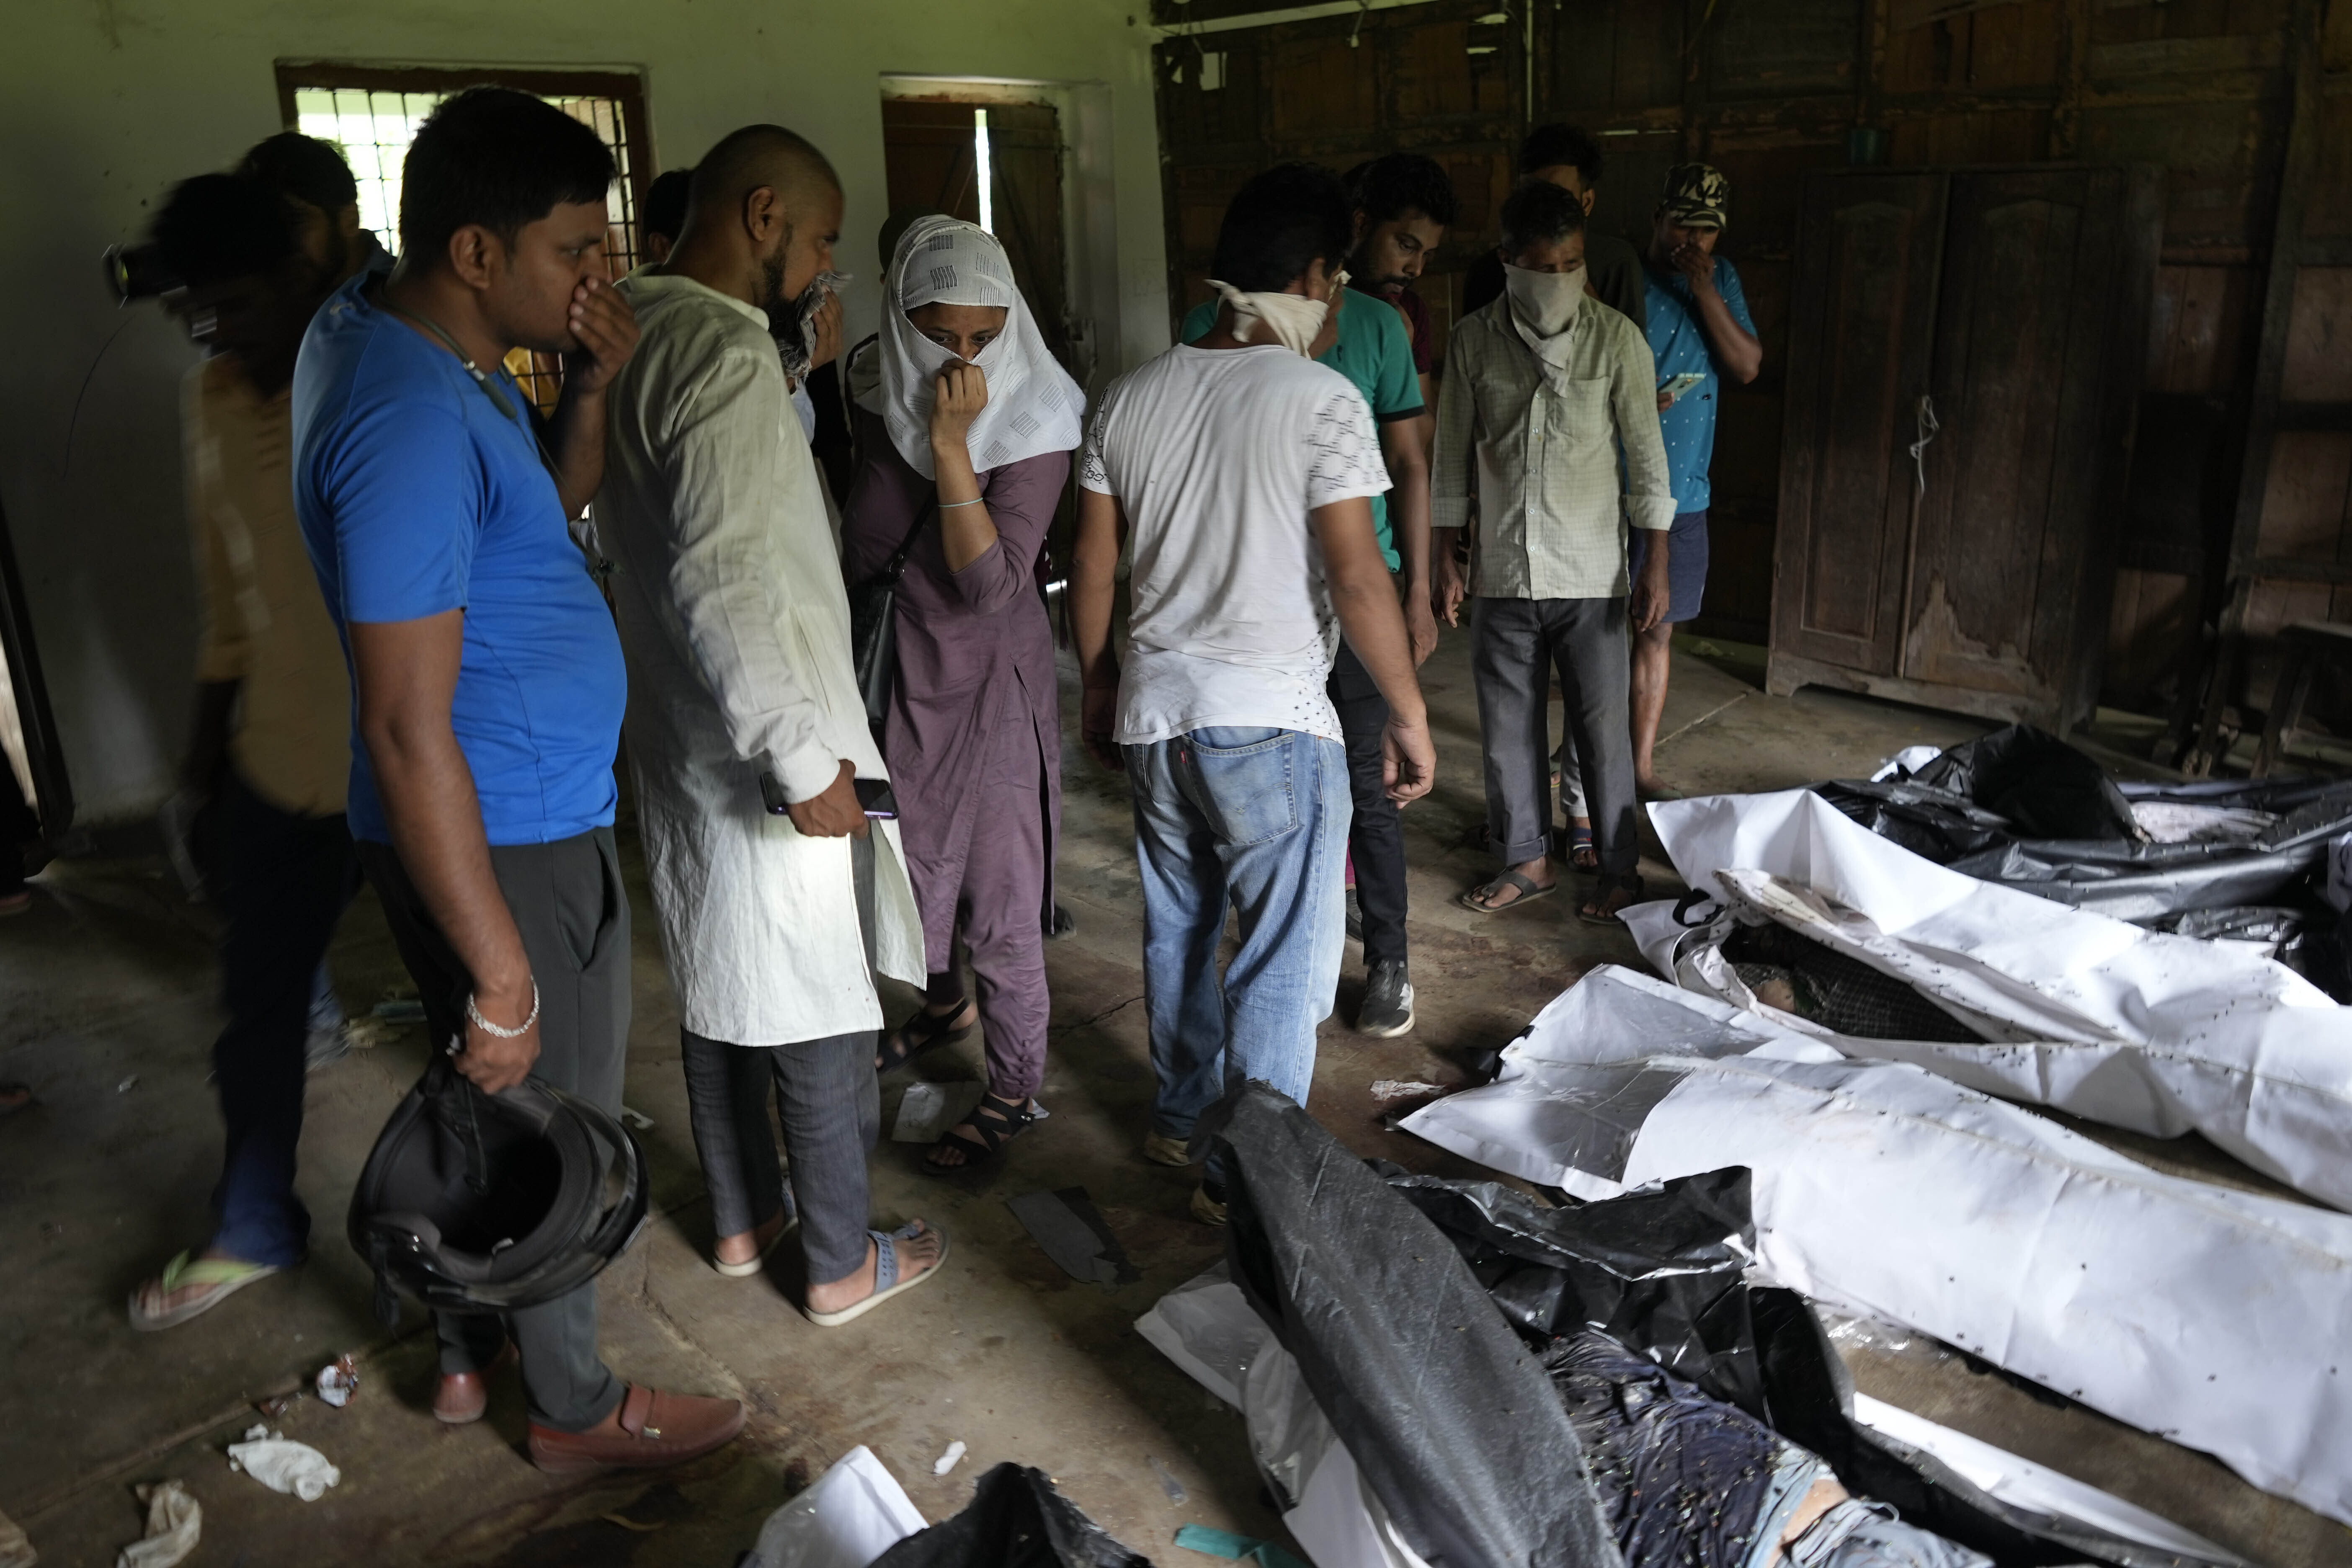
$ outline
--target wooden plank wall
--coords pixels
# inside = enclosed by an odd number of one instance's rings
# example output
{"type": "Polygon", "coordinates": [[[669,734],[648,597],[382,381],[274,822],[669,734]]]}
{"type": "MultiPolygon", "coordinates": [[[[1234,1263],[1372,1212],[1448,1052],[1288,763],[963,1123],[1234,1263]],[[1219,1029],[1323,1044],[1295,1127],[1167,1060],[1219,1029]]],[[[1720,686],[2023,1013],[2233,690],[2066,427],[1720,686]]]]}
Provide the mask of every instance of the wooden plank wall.
{"type": "MultiPolygon", "coordinates": [[[[2183,643],[2221,585],[2199,581],[2207,557],[2225,545],[2253,339],[2250,328],[2286,133],[2287,84],[2279,65],[2290,0],[2013,0],[1966,8],[1966,0],[1557,0],[1525,12],[1480,0],[1436,0],[1429,5],[1164,40],[1159,51],[1174,309],[1194,299],[1224,196],[1252,170],[1278,156],[1315,156],[1336,166],[1387,147],[1424,147],[1454,167],[1467,209],[1426,292],[1444,318],[1461,262],[1492,239],[1491,213],[1509,183],[1512,143],[1526,124],[1566,119],[1599,133],[1609,157],[1594,222],[1642,243],[1664,167],[1693,157],[1717,163],[1732,180],[1732,224],[1721,248],[1739,268],[1768,357],[1758,382],[1726,394],[1714,471],[1714,565],[1703,632],[1762,641],[1769,623],[1791,255],[1804,174],[1861,159],[1903,167],[2065,161],[2159,163],[2168,170],[2167,214],[2137,464],[2108,638],[2107,696],[2155,710],[2175,677],[2183,643]],[[1199,56],[1219,54],[1218,86],[1202,88],[1199,56]]],[[[2352,562],[2345,507],[2352,480],[2352,432],[2295,432],[2296,459],[2274,467],[2297,495],[2274,510],[2294,548],[2352,562]]],[[[2326,26],[2327,110],[2317,213],[2352,245],[2352,0],[2333,0],[2326,26]]],[[[2335,268],[2307,283],[2297,307],[2295,374],[2326,387],[2352,379],[2352,269],[2335,268]]],[[[2330,611],[2352,619],[2352,590],[2301,584],[2274,591],[2313,600],[2261,608],[2258,626],[2330,611]]]]}

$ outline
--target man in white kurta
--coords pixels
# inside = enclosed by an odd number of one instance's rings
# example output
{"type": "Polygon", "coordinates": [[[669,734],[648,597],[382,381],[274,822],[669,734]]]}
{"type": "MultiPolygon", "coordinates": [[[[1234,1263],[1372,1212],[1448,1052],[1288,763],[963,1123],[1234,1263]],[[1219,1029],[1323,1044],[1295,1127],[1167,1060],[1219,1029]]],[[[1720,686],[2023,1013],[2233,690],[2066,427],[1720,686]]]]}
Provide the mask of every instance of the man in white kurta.
{"type": "Polygon", "coordinates": [[[736,133],[706,158],[686,229],[667,264],[621,282],[643,333],[627,377],[613,384],[607,475],[594,511],[600,544],[616,563],[612,584],[632,691],[625,728],[652,890],[679,1006],[695,1136],[711,1195],[721,1272],[747,1276],[788,1226],[786,1205],[764,1103],[772,1078],[782,1110],[814,1318],[836,1319],[928,1274],[941,1251],[937,1235],[914,1227],[896,1237],[866,1232],[866,1158],[878,1131],[874,1041],[883,1023],[874,973],[923,983],[922,933],[894,821],[865,819],[851,779],[886,778],[854,675],[845,595],[819,477],[793,407],[762,304],[779,307],[826,266],[841,198],[823,161],[786,134],[736,133]],[[780,783],[788,814],[763,805],[761,773],[780,783]]]}

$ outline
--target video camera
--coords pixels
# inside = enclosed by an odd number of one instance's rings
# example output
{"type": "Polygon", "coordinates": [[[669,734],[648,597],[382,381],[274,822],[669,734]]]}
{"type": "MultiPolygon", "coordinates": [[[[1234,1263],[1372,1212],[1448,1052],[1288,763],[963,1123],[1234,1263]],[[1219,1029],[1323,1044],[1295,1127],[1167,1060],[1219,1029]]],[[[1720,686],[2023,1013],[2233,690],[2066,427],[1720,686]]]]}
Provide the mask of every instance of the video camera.
{"type": "Polygon", "coordinates": [[[151,241],[135,245],[117,245],[108,247],[101,257],[107,280],[121,306],[144,299],[163,297],[183,289],[185,284],[164,263],[159,247],[151,241]]]}

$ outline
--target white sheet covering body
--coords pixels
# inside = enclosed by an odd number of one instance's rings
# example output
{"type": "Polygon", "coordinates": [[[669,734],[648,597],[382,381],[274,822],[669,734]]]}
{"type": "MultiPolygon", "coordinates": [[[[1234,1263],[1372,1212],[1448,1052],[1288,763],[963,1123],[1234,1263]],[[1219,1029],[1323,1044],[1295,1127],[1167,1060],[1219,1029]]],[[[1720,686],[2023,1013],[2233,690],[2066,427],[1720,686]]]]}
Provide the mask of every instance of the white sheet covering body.
{"type": "Polygon", "coordinates": [[[1433,1142],[1511,1173],[1591,1197],[1730,1165],[1751,1169],[1759,1267],[1774,1282],[1935,1335],[2141,1428],[2212,1454],[2260,1487],[2352,1523],[2352,1217],[2160,1174],[2035,1115],[1899,1063],[1845,1060],[1823,1044],[1620,967],[1602,966],[1544,1010],[1528,1036],[1507,1048],[1496,1082],[1433,1102],[1402,1125],[1433,1142]]]}
{"type": "Polygon", "coordinates": [[[1988,1040],[1985,1046],[1846,1040],[1757,1005],[1716,950],[1721,936],[1683,930],[1664,902],[1628,910],[1627,922],[1651,963],[1685,987],[1759,1011],[1772,1025],[1825,1037],[1844,1054],[1903,1059],[1975,1088],[2158,1137],[2198,1131],[2249,1165],[2338,1208],[2352,1208],[2352,1013],[2283,965],[2231,945],[2154,931],[1952,872],[1866,830],[1809,790],[1665,802],[1650,808],[1664,845],[1684,879],[1752,919],[1771,919],[1908,983],[1988,1040]]]}
{"type": "MultiPolygon", "coordinates": [[[[772,771],[793,801],[807,800],[834,782],[844,759],[860,778],[887,778],[856,685],[837,545],[819,479],[761,311],[682,276],[635,274],[617,285],[635,310],[644,335],[612,392],[604,483],[596,504],[599,540],[617,563],[611,584],[631,685],[625,729],[649,880],[683,1026],[708,1039],[767,1047],[882,1027],[884,1020],[857,922],[851,840],[807,837],[763,807],[758,775],[772,771]]],[[[915,984],[925,975],[922,931],[894,820],[873,823],[877,970],[915,984]]]]}

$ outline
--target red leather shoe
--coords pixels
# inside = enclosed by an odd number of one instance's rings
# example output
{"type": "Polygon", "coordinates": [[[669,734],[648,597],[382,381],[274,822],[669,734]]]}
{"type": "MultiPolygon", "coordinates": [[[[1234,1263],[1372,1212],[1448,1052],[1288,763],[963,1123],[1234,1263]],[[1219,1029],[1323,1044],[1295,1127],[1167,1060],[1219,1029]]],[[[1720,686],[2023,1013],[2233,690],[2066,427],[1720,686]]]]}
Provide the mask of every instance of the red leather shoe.
{"type": "Polygon", "coordinates": [[[583,1433],[567,1433],[533,1423],[529,1428],[528,1449],[533,1463],[545,1473],[561,1474],[610,1468],[649,1468],[676,1465],[706,1455],[733,1439],[744,1426],[745,1414],[739,1401],[659,1392],[631,1384],[616,1411],[597,1426],[583,1433]]]}
{"type": "Polygon", "coordinates": [[[476,1372],[441,1375],[431,1408],[436,1418],[444,1424],[455,1426],[473,1423],[481,1419],[487,1409],[486,1376],[505,1365],[516,1353],[510,1342],[502,1347],[488,1366],[476,1372]]]}

